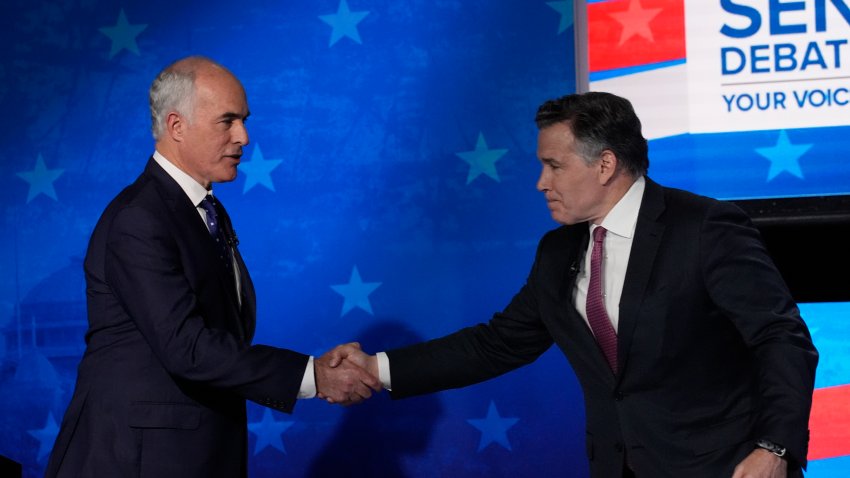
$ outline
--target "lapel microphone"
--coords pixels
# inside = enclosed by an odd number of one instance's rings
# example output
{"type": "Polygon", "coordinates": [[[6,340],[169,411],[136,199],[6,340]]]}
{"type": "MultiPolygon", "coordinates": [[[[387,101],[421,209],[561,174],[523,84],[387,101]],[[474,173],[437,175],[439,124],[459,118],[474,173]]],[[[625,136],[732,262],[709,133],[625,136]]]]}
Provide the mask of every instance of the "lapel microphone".
{"type": "Polygon", "coordinates": [[[226,233],[225,241],[228,246],[235,248],[239,243],[239,239],[234,230],[230,227],[228,227],[226,233]]]}

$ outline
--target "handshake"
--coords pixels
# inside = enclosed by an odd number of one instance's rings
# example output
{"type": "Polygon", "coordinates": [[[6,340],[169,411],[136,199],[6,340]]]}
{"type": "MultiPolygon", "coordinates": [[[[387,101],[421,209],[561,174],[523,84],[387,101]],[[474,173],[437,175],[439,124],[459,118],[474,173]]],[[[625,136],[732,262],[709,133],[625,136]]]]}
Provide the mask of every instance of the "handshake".
{"type": "Polygon", "coordinates": [[[376,356],[367,354],[361,350],[359,342],[352,342],[347,344],[340,345],[314,360],[314,370],[317,396],[329,403],[334,403],[346,406],[360,403],[371,397],[372,391],[381,392],[382,386],[379,377],[378,361],[376,356]]]}

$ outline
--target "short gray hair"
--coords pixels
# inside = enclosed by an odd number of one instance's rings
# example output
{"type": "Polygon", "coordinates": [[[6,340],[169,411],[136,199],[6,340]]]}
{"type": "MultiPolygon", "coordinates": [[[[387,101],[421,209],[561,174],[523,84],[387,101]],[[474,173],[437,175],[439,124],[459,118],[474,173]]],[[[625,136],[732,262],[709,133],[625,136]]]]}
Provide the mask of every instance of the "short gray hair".
{"type": "Polygon", "coordinates": [[[193,68],[181,68],[176,62],[163,69],[157,76],[150,87],[149,95],[151,118],[152,123],[151,128],[154,139],[158,141],[165,130],[166,117],[169,113],[175,111],[191,120],[195,93],[194,83],[197,70],[193,68]]]}

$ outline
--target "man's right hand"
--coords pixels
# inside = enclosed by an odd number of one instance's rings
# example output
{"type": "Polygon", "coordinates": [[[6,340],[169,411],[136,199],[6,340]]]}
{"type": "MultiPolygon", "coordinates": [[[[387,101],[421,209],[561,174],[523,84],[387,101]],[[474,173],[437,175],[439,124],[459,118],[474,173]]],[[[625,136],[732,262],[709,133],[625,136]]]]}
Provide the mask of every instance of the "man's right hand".
{"type": "Polygon", "coordinates": [[[318,397],[322,398],[331,403],[337,403],[345,406],[360,403],[371,396],[373,390],[377,392],[381,391],[381,385],[378,379],[377,361],[374,356],[369,356],[362,351],[358,343],[354,342],[337,346],[314,361],[316,384],[318,397]]]}
{"type": "Polygon", "coordinates": [[[362,351],[356,341],[357,347],[351,347],[339,346],[325,354],[331,359],[329,365],[335,368],[345,361],[351,362],[361,368],[365,370],[373,376],[379,378],[378,362],[375,355],[369,355],[362,351]]]}

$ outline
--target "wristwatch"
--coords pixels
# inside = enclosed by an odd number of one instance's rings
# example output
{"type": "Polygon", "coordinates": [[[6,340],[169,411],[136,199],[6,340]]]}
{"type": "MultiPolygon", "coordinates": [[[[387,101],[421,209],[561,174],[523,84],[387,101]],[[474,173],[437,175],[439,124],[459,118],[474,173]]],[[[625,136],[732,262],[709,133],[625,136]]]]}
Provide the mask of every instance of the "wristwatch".
{"type": "Polygon", "coordinates": [[[779,457],[784,457],[786,453],[786,448],[782,446],[765,439],[760,439],[755,442],[756,447],[764,449],[770,452],[779,457]]]}

